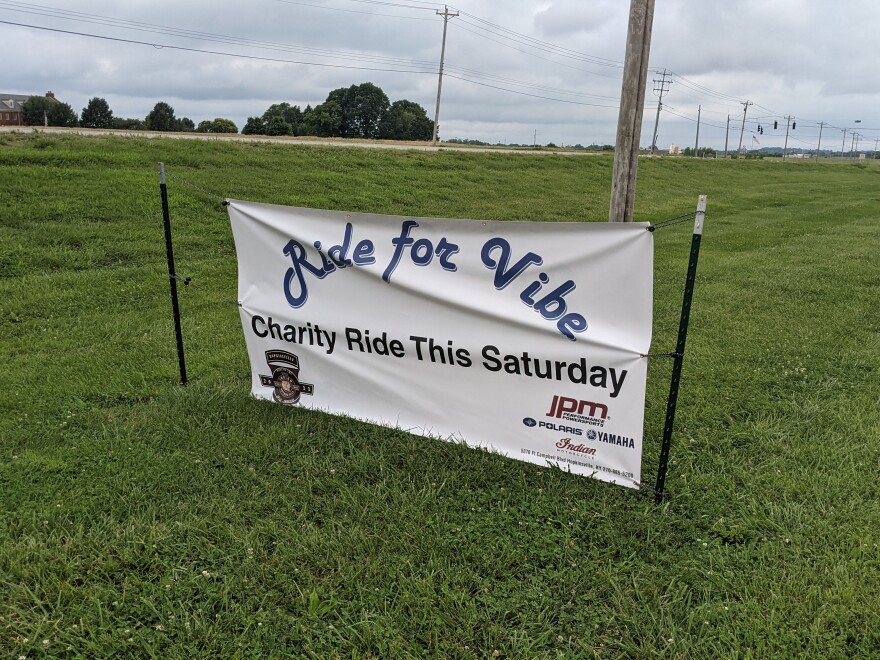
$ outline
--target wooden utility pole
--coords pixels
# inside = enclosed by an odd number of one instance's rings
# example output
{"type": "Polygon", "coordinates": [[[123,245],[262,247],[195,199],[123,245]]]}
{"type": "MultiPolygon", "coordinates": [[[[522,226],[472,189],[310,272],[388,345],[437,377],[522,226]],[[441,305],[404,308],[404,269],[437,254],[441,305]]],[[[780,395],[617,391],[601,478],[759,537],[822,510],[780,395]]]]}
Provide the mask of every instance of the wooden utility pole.
{"type": "Polygon", "coordinates": [[[744,113],[742,123],[738,149],[737,153],[738,157],[741,155],[742,147],[742,143],[744,131],[744,125],[746,120],[746,116],[748,108],[752,103],[752,102],[748,100],[744,102],[740,102],[744,105],[744,113]]]}
{"type": "Polygon", "coordinates": [[[816,153],[817,161],[820,157],[820,152],[822,135],[823,129],[825,123],[826,122],[822,121],[819,123],[820,131],[818,140],[817,151],[816,153]]]}
{"type": "Polygon", "coordinates": [[[432,143],[433,147],[437,145],[438,137],[439,117],[441,93],[444,64],[446,39],[448,23],[449,18],[459,16],[459,12],[450,13],[448,7],[444,5],[444,12],[436,11],[438,15],[442,16],[444,20],[442,38],[441,52],[438,79],[438,83],[433,134],[432,143]]]}
{"type": "Polygon", "coordinates": [[[698,117],[697,122],[695,143],[694,154],[695,159],[700,156],[698,156],[699,134],[701,114],[701,104],[698,108],[698,117]]]}
{"type": "Polygon", "coordinates": [[[729,113],[727,117],[727,122],[725,138],[724,157],[726,160],[728,156],[728,140],[729,136],[730,118],[729,113]]]}
{"type": "Polygon", "coordinates": [[[655,0],[631,0],[620,108],[616,140],[609,222],[631,222],[633,218],[639,146],[644,106],[654,8],[655,0]]]}
{"type": "Polygon", "coordinates": [[[660,80],[654,79],[654,92],[658,97],[658,103],[651,149],[652,155],[656,154],[656,145],[658,136],[659,118],[662,107],[662,98],[669,90],[669,86],[672,81],[667,81],[667,71],[665,68],[660,80]]]}
{"type": "Polygon", "coordinates": [[[783,155],[783,159],[787,158],[787,146],[789,134],[789,129],[791,125],[791,116],[789,115],[786,119],[787,122],[785,139],[783,155]]]}

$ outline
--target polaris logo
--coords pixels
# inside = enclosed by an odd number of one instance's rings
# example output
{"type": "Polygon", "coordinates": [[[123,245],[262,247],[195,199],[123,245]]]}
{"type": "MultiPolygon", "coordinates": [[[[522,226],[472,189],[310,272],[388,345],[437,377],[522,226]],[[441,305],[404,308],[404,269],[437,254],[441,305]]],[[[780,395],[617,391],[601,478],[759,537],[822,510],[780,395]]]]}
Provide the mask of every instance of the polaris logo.
{"type": "Polygon", "coordinates": [[[566,433],[579,436],[583,434],[582,430],[549,422],[538,422],[532,418],[527,417],[522,420],[524,425],[530,428],[536,427],[556,432],[566,433]]]}
{"type": "Polygon", "coordinates": [[[582,435],[582,430],[577,428],[570,427],[542,421],[538,423],[538,427],[557,432],[566,433],[579,436],[582,435]]]}

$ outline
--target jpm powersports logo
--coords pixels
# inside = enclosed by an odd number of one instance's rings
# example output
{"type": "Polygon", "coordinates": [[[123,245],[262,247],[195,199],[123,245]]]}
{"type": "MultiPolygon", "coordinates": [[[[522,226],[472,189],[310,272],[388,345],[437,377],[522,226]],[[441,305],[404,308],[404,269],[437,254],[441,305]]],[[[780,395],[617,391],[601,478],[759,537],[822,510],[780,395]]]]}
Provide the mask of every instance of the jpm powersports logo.
{"type": "Polygon", "coordinates": [[[592,426],[602,427],[608,416],[608,407],[604,404],[561,396],[554,395],[550,409],[544,416],[592,426]]]}
{"type": "Polygon", "coordinates": [[[272,372],[272,376],[260,375],[261,383],[264,387],[274,387],[273,398],[276,402],[293,406],[299,402],[301,394],[313,395],[314,385],[299,382],[299,361],[296,355],[285,351],[277,350],[270,350],[265,353],[267,363],[272,372]]]}

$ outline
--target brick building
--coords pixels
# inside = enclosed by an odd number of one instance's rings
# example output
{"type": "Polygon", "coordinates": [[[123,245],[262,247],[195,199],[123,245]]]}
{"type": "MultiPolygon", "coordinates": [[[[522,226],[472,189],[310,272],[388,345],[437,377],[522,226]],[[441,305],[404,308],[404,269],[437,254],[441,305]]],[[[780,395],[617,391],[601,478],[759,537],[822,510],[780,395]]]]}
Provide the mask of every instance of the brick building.
{"type": "MultiPolygon", "coordinates": [[[[0,93],[0,126],[26,126],[22,118],[21,106],[31,95],[26,95],[6,94],[0,93]]],[[[53,92],[49,91],[44,95],[48,98],[57,101],[53,92]]]]}

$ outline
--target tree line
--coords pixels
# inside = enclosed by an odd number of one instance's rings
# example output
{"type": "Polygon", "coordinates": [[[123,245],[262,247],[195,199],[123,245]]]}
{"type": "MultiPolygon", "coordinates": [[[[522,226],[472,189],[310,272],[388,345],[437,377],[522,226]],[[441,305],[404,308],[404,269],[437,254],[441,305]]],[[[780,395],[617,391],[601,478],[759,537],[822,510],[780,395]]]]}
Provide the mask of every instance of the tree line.
{"type": "Polygon", "coordinates": [[[22,105],[22,121],[24,125],[35,126],[43,125],[54,126],[133,130],[141,130],[191,132],[238,133],[238,128],[230,119],[220,118],[200,122],[198,126],[188,117],[176,117],[174,108],[165,102],[159,101],[144,119],[115,117],[106,99],[99,97],[92,97],[79,116],[70,105],[45,96],[30,96],[22,105]]]}
{"type": "MultiPolygon", "coordinates": [[[[305,109],[285,102],[273,104],[261,116],[249,117],[241,132],[249,135],[333,137],[405,140],[429,140],[433,138],[434,124],[420,104],[405,99],[391,102],[382,89],[370,82],[332,90],[324,102],[314,107],[307,105],[305,109]]],[[[143,119],[115,117],[105,98],[93,97],[78,115],[69,104],[45,96],[31,96],[22,105],[22,122],[31,126],[47,125],[51,126],[180,132],[225,133],[238,133],[238,127],[231,119],[221,118],[202,121],[197,125],[187,117],[177,117],[173,107],[161,100],[143,119]]]]}
{"type": "Polygon", "coordinates": [[[332,90],[324,102],[314,107],[307,105],[305,109],[285,102],[271,105],[261,116],[249,117],[242,130],[242,134],[283,135],[402,140],[432,140],[435,123],[429,119],[424,108],[419,104],[405,99],[391,102],[382,89],[370,82],[332,90]]]}

